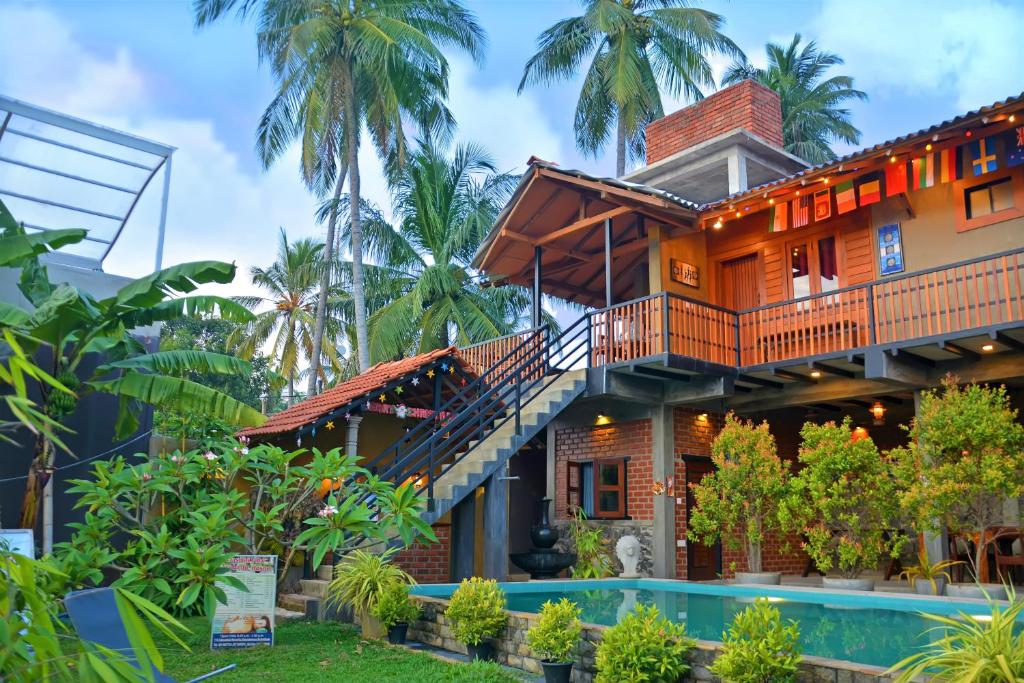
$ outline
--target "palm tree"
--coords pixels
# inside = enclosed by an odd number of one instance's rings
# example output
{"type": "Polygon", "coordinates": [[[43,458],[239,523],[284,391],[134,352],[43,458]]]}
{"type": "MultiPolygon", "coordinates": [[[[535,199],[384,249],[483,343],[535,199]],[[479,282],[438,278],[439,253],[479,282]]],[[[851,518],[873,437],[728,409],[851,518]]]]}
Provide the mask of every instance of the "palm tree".
{"type": "MultiPolygon", "coordinates": [[[[400,161],[404,148],[401,130],[403,114],[409,114],[429,130],[450,124],[451,117],[439,102],[447,95],[448,65],[438,46],[455,46],[481,60],[485,39],[474,17],[456,0],[233,0],[195,0],[197,25],[215,20],[234,7],[244,16],[259,7],[259,47],[261,56],[271,63],[280,89],[261,121],[259,138],[264,158],[275,158],[300,131],[303,141],[303,173],[308,183],[324,188],[333,184],[335,201],[340,197],[344,176],[348,173],[350,201],[356,210],[351,212],[352,288],[359,366],[363,372],[369,367],[360,211],[360,179],[358,153],[362,128],[365,124],[377,149],[389,162],[400,161]]],[[[323,273],[313,339],[309,390],[315,392],[331,273],[323,273]]],[[[331,260],[337,214],[328,219],[327,260],[331,260]]]]}
{"type": "Polygon", "coordinates": [[[582,0],[584,14],[557,22],[542,33],[538,40],[538,50],[527,62],[519,87],[520,93],[528,85],[571,79],[586,60],[589,64],[577,105],[574,125],[577,147],[586,154],[597,156],[614,132],[616,147],[616,173],[623,176],[628,155],[631,159],[643,158],[645,125],[664,115],[659,87],[673,97],[683,95],[689,99],[701,99],[704,88],[714,86],[712,70],[707,60],[707,53],[742,54],[733,42],[719,31],[725,23],[721,15],[688,6],[687,0],[582,0]]]}
{"type": "Polygon", "coordinates": [[[744,56],[730,66],[723,78],[722,85],[730,85],[748,79],[752,79],[777,92],[781,99],[784,145],[787,151],[813,164],[825,163],[838,158],[830,144],[837,141],[849,144],[860,143],[861,132],[852,125],[850,111],[841,105],[850,100],[867,100],[867,94],[853,88],[853,78],[846,76],[833,76],[823,80],[828,69],[845,63],[839,56],[819,50],[813,40],[800,48],[801,36],[797,33],[788,46],[771,43],[766,44],[768,67],[763,69],[752,66],[744,56]]]}
{"type": "MultiPolygon", "coordinates": [[[[520,330],[528,319],[531,298],[521,287],[484,287],[469,265],[476,250],[519,180],[517,176],[496,172],[493,160],[477,145],[458,146],[450,156],[429,140],[412,153],[394,183],[392,209],[398,222],[390,225],[374,207],[362,206],[367,250],[379,266],[368,266],[368,294],[376,308],[369,325],[369,348],[372,359],[377,362],[455,344],[468,345],[520,330]]],[[[342,199],[341,211],[348,213],[352,208],[342,199]]],[[[348,240],[351,233],[344,231],[341,239],[348,240]]]]}
{"type": "MultiPolygon", "coordinates": [[[[269,296],[239,297],[235,300],[257,313],[252,321],[232,332],[227,345],[236,348],[239,357],[250,358],[260,353],[269,342],[269,356],[277,361],[273,370],[288,380],[289,404],[295,398],[295,380],[299,372],[300,356],[309,360],[314,352],[313,338],[316,303],[322,274],[331,267],[325,260],[325,251],[323,242],[308,238],[291,243],[282,228],[277,260],[267,268],[254,266],[249,270],[252,283],[268,292],[269,296]]],[[[342,332],[337,314],[340,303],[345,297],[336,284],[328,293],[326,333],[329,339],[338,339],[342,332]]],[[[327,343],[321,347],[321,359],[333,368],[340,365],[335,346],[327,343]]]]}

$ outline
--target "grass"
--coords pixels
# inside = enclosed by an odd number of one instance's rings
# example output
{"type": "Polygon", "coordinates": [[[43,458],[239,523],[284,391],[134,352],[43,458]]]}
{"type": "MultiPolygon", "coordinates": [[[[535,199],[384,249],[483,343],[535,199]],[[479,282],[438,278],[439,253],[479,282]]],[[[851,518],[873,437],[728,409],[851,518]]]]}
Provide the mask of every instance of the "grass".
{"type": "Polygon", "coordinates": [[[192,650],[188,653],[160,634],[153,634],[164,653],[167,674],[181,682],[235,662],[237,669],[211,679],[216,683],[251,683],[255,681],[288,681],[353,683],[361,681],[385,682],[448,683],[518,683],[522,681],[496,665],[476,662],[471,665],[441,661],[427,654],[414,652],[384,643],[364,641],[353,627],[333,622],[322,623],[288,620],[277,624],[274,646],[213,651],[209,649],[209,627],[206,618],[191,618],[183,621],[192,632],[183,638],[192,650]]]}

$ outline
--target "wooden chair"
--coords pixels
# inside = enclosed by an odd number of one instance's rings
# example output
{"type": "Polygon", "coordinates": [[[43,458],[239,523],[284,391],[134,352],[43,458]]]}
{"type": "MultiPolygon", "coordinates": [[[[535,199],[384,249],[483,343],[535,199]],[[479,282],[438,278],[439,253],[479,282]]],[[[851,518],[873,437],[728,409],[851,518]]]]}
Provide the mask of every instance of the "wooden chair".
{"type": "Polygon", "coordinates": [[[994,543],[996,572],[997,579],[1001,582],[1008,581],[1012,583],[1024,583],[1024,533],[1018,531],[1001,534],[999,539],[994,543]]]}

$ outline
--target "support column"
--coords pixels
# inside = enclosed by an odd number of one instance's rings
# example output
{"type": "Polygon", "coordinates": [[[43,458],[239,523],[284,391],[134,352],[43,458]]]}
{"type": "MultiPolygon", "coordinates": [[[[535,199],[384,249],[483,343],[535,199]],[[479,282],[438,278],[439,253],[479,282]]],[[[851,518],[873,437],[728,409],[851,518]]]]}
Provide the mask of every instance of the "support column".
{"type": "MultiPolygon", "coordinates": [[[[924,532],[924,545],[927,556],[930,563],[935,563],[949,558],[949,549],[947,528],[943,527],[938,533],[928,532],[924,532]]],[[[914,400],[915,418],[920,414],[921,402],[921,390],[914,390],[914,400]]]]}
{"type": "Polygon", "coordinates": [[[556,448],[557,420],[554,420],[547,425],[546,430],[546,497],[553,501],[557,500],[556,483],[556,448]]]}
{"type": "Polygon", "coordinates": [[[471,578],[474,574],[475,536],[476,518],[475,495],[471,492],[452,509],[451,546],[451,562],[452,580],[458,582],[465,578],[471,578]]]}
{"type": "Polygon", "coordinates": [[[345,451],[348,456],[357,456],[359,448],[358,441],[359,426],[363,418],[359,415],[349,415],[346,437],[346,444],[345,451]]]}
{"type": "Polygon", "coordinates": [[[729,195],[749,189],[748,188],[746,161],[745,155],[741,152],[739,148],[735,148],[731,154],[727,158],[729,195]]]}
{"type": "MultiPolygon", "coordinates": [[[[652,536],[653,574],[655,578],[675,578],[676,570],[675,518],[674,491],[671,495],[654,496],[653,509],[654,528],[652,536]]],[[[674,476],[675,449],[674,444],[674,412],[672,406],[662,405],[652,409],[652,476],[654,481],[664,481],[674,476]]]]}
{"type": "Polygon", "coordinates": [[[508,462],[504,461],[486,482],[483,502],[484,507],[483,522],[484,526],[483,571],[485,577],[502,581],[507,580],[508,555],[508,462]]]}
{"type": "Polygon", "coordinates": [[[605,219],[604,224],[605,260],[605,304],[608,308],[613,305],[612,274],[612,219],[605,219]]]}
{"type": "Polygon", "coordinates": [[[542,248],[539,246],[535,246],[534,253],[534,270],[532,300],[532,327],[537,328],[541,325],[542,301],[541,283],[542,279],[542,248]]]}

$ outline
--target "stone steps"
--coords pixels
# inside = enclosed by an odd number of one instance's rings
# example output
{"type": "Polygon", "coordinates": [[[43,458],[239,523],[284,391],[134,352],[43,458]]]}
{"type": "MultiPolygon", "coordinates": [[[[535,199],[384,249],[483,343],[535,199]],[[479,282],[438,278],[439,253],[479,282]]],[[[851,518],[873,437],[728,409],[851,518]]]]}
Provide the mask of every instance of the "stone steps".
{"type": "Polygon", "coordinates": [[[325,599],[330,582],[325,580],[317,579],[304,579],[300,580],[301,592],[302,595],[319,599],[325,599]]]}
{"type": "Polygon", "coordinates": [[[286,610],[300,613],[306,615],[306,606],[309,601],[318,599],[317,597],[295,593],[285,593],[278,595],[278,606],[286,610]]]}

